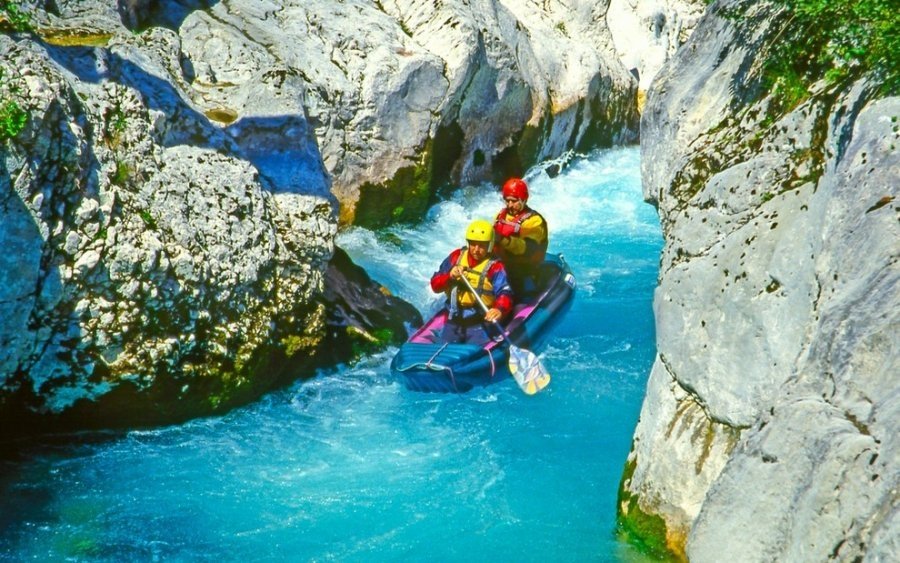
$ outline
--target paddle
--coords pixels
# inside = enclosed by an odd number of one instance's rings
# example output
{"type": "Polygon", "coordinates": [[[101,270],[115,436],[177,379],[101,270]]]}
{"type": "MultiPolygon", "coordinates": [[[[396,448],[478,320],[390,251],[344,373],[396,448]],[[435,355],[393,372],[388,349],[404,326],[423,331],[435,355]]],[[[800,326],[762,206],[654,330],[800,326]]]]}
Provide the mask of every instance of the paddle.
{"type": "MultiPolygon", "coordinates": [[[[509,333],[497,321],[491,321],[504,337],[509,345],[509,369],[515,381],[526,394],[533,395],[547,386],[550,381],[550,375],[533,352],[519,347],[514,344],[509,333]]],[[[464,274],[461,278],[466,286],[475,296],[478,303],[486,314],[489,310],[464,274]]]]}

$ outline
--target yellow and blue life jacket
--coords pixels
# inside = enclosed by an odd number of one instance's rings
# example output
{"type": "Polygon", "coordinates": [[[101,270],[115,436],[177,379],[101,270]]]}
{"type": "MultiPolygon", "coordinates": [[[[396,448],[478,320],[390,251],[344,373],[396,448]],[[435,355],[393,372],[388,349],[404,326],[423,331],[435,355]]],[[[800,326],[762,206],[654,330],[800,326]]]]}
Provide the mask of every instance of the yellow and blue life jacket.
{"type": "MultiPolygon", "coordinates": [[[[487,308],[491,308],[495,300],[494,288],[488,275],[489,270],[497,260],[493,259],[486,259],[473,267],[466,267],[464,274],[471,285],[481,297],[487,308]]],[[[474,295],[466,288],[454,288],[451,293],[450,305],[452,310],[457,309],[480,308],[474,295]]],[[[462,248],[455,266],[460,264],[464,266],[468,265],[468,249],[462,248]]]]}

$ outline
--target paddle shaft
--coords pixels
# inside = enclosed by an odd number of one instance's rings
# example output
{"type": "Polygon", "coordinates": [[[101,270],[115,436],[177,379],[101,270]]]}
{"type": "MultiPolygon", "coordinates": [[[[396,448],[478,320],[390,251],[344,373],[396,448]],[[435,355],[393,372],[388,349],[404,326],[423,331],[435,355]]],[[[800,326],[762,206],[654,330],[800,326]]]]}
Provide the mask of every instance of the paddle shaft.
{"type": "MultiPolygon", "coordinates": [[[[515,345],[509,333],[501,326],[497,320],[492,320],[494,325],[504,337],[509,345],[510,355],[509,360],[510,370],[519,387],[527,394],[531,395],[543,388],[549,383],[550,377],[541,364],[538,358],[530,351],[515,345]],[[543,376],[525,380],[513,366],[520,363],[513,358],[518,356],[520,361],[522,355],[531,360],[536,366],[538,374],[543,376]],[[542,380],[542,383],[535,383],[542,380]]],[[[468,290],[470,290],[486,315],[489,310],[488,308],[471,284],[463,271],[463,275],[460,276],[468,290]]],[[[528,368],[521,371],[531,371],[528,368]]]]}
{"type": "MultiPolygon", "coordinates": [[[[476,300],[486,315],[489,311],[489,309],[483,301],[481,297],[471,284],[463,273],[460,277],[468,289],[474,295],[476,300]]],[[[496,319],[491,321],[511,345],[513,344],[512,340],[509,334],[496,319]]],[[[462,267],[463,271],[468,268],[462,267]]]]}

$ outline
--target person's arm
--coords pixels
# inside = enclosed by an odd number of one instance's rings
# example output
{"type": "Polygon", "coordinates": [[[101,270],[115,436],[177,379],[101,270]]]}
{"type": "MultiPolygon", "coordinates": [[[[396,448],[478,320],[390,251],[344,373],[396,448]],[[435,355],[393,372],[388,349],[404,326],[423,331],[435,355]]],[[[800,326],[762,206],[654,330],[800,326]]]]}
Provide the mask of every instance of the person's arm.
{"type": "Polygon", "coordinates": [[[458,259],[461,250],[457,249],[452,252],[441,264],[437,272],[432,275],[430,282],[433,292],[438,293],[442,293],[446,291],[451,281],[451,271],[458,259]]]}
{"type": "Polygon", "coordinates": [[[547,233],[546,224],[540,216],[536,214],[522,222],[518,236],[502,237],[499,242],[506,252],[518,256],[529,256],[539,251],[547,237],[547,233]]]}
{"type": "Polygon", "coordinates": [[[509,314],[513,307],[512,290],[509,284],[506,271],[502,263],[496,262],[491,268],[488,273],[492,285],[494,289],[495,297],[492,308],[485,314],[485,319],[490,322],[497,320],[509,314]]]}

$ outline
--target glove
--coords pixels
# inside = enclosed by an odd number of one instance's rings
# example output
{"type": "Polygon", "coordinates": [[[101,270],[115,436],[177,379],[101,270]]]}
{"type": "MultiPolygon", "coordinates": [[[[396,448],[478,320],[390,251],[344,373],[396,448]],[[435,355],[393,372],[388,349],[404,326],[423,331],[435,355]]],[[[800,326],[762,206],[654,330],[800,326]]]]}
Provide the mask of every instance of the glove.
{"type": "Polygon", "coordinates": [[[520,229],[520,225],[517,223],[513,224],[504,222],[499,222],[499,221],[494,224],[494,229],[498,236],[503,237],[509,237],[514,235],[518,233],[520,229]]]}

